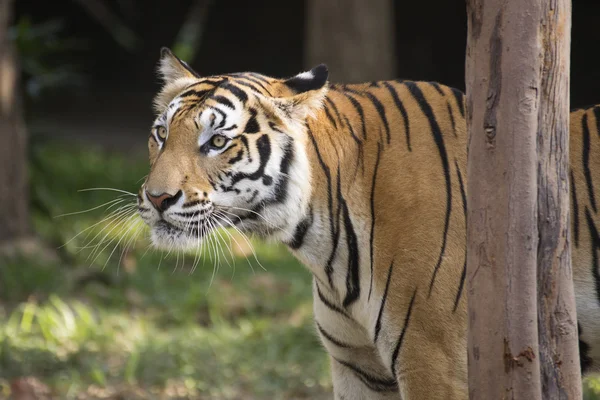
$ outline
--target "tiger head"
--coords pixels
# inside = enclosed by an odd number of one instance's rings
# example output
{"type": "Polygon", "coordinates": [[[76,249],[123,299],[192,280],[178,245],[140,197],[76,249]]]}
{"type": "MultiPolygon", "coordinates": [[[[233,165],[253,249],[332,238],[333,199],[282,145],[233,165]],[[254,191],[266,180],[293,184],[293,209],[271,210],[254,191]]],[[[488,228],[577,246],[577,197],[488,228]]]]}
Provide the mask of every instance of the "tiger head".
{"type": "Polygon", "coordinates": [[[285,228],[295,226],[306,213],[311,192],[311,175],[305,145],[308,139],[305,123],[306,118],[318,111],[327,91],[328,70],[324,64],[288,79],[276,79],[253,73],[246,73],[201,77],[167,49],[162,49],[159,68],[164,85],[153,102],[157,116],[152,127],[148,143],[151,170],[138,192],[138,213],[150,227],[153,246],[165,249],[197,247],[203,237],[219,226],[231,226],[260,235],[285,241],[290,234],[285,228]]]}

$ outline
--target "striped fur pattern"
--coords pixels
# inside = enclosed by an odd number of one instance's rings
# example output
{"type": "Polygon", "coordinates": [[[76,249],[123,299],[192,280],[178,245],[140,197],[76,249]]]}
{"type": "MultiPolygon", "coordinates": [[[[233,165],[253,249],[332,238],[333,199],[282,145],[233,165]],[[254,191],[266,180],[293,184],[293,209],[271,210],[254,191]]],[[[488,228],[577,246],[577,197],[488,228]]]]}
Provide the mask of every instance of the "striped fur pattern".
{"type": "MultiPolygon", "coordinates": [[[[465,264],[466,167],[467,149],[464,94],[454,89],[430,82],[390,81],[351,85],[327,84],[327,69],[323,65],[289,79],[275,79],[251,72],[201,78],[167,50],[163,51],[160,70],[166,83],[156,98],[157,117],[149,141],[151,171],[139,194],[140,214],[151,227],[155,246],[165,248],[196,246],[211,229],[210,219],[221,219],[242,230],[285,243],[313,274],[315,328],[330,356],[335,399],[467,399],[465,264]],[[152,205],[148,198],[168,194],[168,207],[152,205]]],[[[597,263],[600,246],[599,194],[600,148],[600,107],[573,112],[571,129],[573,257],[583,368],[592,369],[600,355],[600,276],[597,263]]]]}

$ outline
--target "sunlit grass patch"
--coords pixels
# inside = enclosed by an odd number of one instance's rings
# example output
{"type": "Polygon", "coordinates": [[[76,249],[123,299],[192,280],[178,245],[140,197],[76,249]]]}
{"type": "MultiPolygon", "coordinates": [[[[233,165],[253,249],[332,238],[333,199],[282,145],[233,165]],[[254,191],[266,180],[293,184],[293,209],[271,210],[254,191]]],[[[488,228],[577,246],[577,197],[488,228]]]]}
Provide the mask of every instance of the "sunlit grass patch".
{"type": "Polygon", "coordinates": [[[59,258],[40,255],[16,256],[3,260],[0,270],[0,398],[8,396],[11,384],[32,379],[48,386],[57,398],[114,398],[309,399],[329,398],[331,389],[327,358],[318,341],[312,320],[311,277],[285,248],[244,239],[236,232],[214,236],[213,246],[205,246],[201,254],[174,252],[168,254],[148,248],[147,231],[143,224],[134,225],[125,236],[117,218],[92,226],[131,199],[119,192],[81,189],[109,187],[136,193],[140,180],[147,172],[147,160],[144,155],[127,157],[91,149],[78,149],[61,144],[34,144],[32,154],[32,200],[35,231],[58,252],[59,258]],[[231,250],[214,251],[221,244],[231,245],[231,250]]]}

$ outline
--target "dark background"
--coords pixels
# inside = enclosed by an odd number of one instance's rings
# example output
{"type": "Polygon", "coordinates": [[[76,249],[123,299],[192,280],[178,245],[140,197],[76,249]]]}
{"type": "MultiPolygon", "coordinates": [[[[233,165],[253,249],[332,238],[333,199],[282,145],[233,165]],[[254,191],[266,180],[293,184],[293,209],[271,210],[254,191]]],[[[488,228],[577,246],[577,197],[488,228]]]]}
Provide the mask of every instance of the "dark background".
{"type": "MultiPolygon", "coordinates": [[[[16,5],[17,17],[29,16],[34,23],[56,18],[64,19],[65,33],[85,40],[87,48],[64,56],[65,62],[75,63],[86,78],[86,87],[48,93],[28,107],[33,133],[46,133],[78,137],[78,132],[85,126],[108,126],[102,132],[131,139],[131,146],[151,122],[151,97],[158,87],[155,71],[160,47],[172,45],[191,5],[190,0],[150,0],[140,3],[126,0],[109,2],[126,24],[143,39],[135,50],[129,51],[118,44],[99,23],[90,19],[84,8],[75,6],[73,1],[18,0],[16,5]]],[[[199,48],[190,64],[203,75],[250,70],[276,76],[292,75],[308,67],[303,63],[305,7],[303,0],[284,0],[243,1],[219,0],[211,3],[199,48]]],[[[458,0],[406,1],[396,0],[395,5],[397,77],[405,79],[438,81],[464,90],[464,62],[467,30],[465,3],[458,0]]],[[[600,45],[600,31],[597,17],[600,13],[600,0],[573,0],[571,106],[576,107],[600,102],[600,69],[597,64],[600,45]]],[[[330,79],[336,82],[336,71],[330,71],[330,79]]]]}

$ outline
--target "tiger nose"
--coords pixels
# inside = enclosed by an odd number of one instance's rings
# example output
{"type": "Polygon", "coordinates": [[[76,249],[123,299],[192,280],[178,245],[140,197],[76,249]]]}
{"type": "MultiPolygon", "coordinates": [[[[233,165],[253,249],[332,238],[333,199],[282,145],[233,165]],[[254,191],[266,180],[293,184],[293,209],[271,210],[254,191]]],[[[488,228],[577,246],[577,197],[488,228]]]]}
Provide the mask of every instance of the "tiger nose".
{"type": "Polygon", "coordinates": [[[146,196],[148,199],[158,211],[163,212],[165,211],[174,204],[178,201],[182,194],[181,189],[174,195],[167,193],[163,193],[159,195],[154,195],[147,191],[146,192],[146,196]]]}

